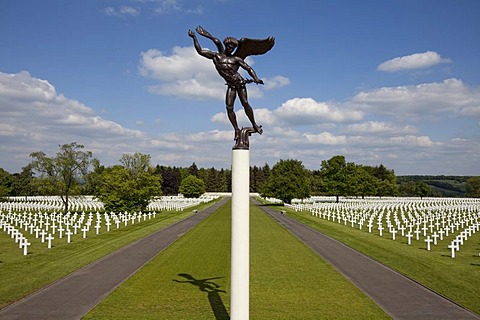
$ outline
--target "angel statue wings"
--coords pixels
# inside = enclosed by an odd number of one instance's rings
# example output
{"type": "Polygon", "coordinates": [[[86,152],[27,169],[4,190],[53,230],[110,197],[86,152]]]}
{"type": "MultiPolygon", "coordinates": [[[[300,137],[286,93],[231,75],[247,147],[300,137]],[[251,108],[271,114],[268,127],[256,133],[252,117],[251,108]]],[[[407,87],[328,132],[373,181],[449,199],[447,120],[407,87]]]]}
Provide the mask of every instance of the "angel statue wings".
{"type": "Polygon", "coordinates": [[[263,133],[262,126],[258,125],[255,121],[253,110],[248,101],[246,84],[253,82],[257,84],[263,84],[262,80],[258,78],[255,72],[244,60],[247,56],[264,54],[274,46],[275,41],[274,37],[270,37],[263,39],[256,39],[242,38],[238,40],[232,37],[228,37],[224,39],[223,43],[200,26],[196,28],[197,33],[213,41],[217,48],[218,52],[214,52],[206,49],[202,49],[194,32],[189,29],[188,34],[193,40],[195,49],[199,55],[212,60],[218,73],[226,82],[227,88],[225,101],[228,117],[235,131],[235,140],[240,139],[240,132],[234,110],[234,104],[237,94],[248,118],[252,125],[254,132],[263,133]],[[248,72],[252,79],[244,79],[238,71],[240,67],[248,72]]]}

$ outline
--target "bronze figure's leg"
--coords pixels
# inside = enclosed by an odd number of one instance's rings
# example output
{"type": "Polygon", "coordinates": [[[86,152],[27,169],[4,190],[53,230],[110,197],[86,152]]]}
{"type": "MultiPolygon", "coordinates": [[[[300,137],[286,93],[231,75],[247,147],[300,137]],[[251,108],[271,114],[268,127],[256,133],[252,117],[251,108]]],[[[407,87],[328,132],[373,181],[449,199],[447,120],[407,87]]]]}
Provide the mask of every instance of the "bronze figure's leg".
{"type": "Polygon", "coordinates": [[[242,86],[239,90],[238,95],[241,103],[244,108],[246,114],[256,132],[257,132],[261,134],[263,131],[261,127],[257,125],[254,118],[254,114],[253,110],[248,101],[247,91],[245,86],[242,86]]]}
{"type": "Polygon", "coordinates": [[[235,131],[235,135],[234,140],[238,140],[240,132],[237,121],[236,116],[234,109],[234,103],[236,96],[236,89],[229,86],[228,87],[226,94],[226,104],[227,114],[230,121],[235,131]]]}

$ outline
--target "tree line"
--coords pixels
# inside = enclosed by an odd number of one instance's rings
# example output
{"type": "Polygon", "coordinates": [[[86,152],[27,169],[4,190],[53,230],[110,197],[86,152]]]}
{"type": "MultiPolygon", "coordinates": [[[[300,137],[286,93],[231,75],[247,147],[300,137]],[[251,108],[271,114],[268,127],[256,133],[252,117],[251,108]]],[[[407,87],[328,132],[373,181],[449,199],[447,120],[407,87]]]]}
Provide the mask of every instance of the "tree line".
{"type": "MultiPolygon", "coordinates": [[[[138,153],[122,155],[117,165],[106,167],[80,144],[73,142],[60,146],[56,155],[50,157],[41,151],[31,153],[32,161],[18,173],[11,174],[0,168],[0,196],[57,195],[61,197],[67,211],[69,198],[73,195],[95,195],[106,204],[106,210],[117,211],[144,210],[152,197],[163,195],[176,195],[180,193],[187,197],[197,197],[206,192],[231,192],[231,169],[200,168],[194,163],[188,167],[152,165],[150,155],[138,153]]],[[[271,168],[266,162],[264,166],[251,166],[250,171],[250,191],[259,193],[263,196],[277,198],[287,203],[296,198],[305,198],[316,195],[336,196],[337,200],[342,196],[356,197],[375,196],[431,196],[431,189],[426,183],[418,179],[397,179],[393,169],[388,169],[382,164],[374,167],[347,162],[344,156],[338,155],[328,160],[322,160],[317,170],[309,170],[304,167],[301,161],[293,159],[281,160],[271,168]]],[[[480,197],[480,177],[471,177],[466,182],[467,196],[480,197]]]]}

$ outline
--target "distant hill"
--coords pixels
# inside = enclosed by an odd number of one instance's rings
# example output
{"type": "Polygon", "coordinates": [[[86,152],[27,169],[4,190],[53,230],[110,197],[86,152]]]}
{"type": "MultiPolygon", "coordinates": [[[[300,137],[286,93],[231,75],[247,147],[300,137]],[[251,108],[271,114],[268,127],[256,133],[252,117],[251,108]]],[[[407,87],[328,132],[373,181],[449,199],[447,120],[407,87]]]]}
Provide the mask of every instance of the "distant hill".
{"type": "Polygon", "coordinates": [[[433,196],[457,197],[461,197],[465,196],[466,188],[466,181],[472,176],[447,176],[441,175],[437,176],[425,175],[413,175],[409,176],[397,176],[397,183],[399,184],[409,182],[414,182],[421,181],[427,184],[430,188],[433,196]]]}

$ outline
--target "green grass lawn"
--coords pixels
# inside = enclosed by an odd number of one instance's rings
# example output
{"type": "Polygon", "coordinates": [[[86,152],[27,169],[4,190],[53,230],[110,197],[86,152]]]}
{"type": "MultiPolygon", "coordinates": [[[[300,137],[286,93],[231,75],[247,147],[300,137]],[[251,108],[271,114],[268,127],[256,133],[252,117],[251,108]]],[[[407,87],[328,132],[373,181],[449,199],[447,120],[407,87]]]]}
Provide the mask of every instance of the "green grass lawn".
{"type": "MultiPolygon", "coordinates": [[[[161,253],[111,294],[87,315],[86,319],[227,319],[230,301],[230,262],[231,204],[228,203],[161,253]]],[[[250,221],[251,230],[250,247],[250,319],[346,319],[351,318],[378,319],[389,318],[377,305],[311,250],[267,216],[259,208],[252,206],[250,221]]]]}
{"type": "Polygon", "coordinates": [[[67,244],[65,235],[62,239],[57,238],[52,241],[52,248],[48,249],[46,244],[32,236],[27,236],[32,245],[28,248],[28,256],[23,256],[23,249],[19,249],[17,244],[4,232],[0,232],[0,309],[5,306],[59,279],[104,256],[175,222],[185,218],[192,214],[192,210],[204,208],[207,204],[202,204],[197,207],[188,209],[182,212],[168,211],[157,213],[157,218],[131,224],[127,227],[122,226],[118,229],[113,225],[110,232],[106,233],[106,226],[102,227],[99,235],[95,235],[95,231],[89,233],[86,239],[82,238],[81,232],[71,238],[72,242],[67,244]]]}
{"type": "Polygon", "coordinates": [[[411,278],[473,311],[480,314],[480,233],[477,233],[466,242],[456,254],[456,258],[452,259],[450,255],[450,250],[447,246],[454,237],[451,235],[442,241],[436,246],[432,244],[431,251],[426,251],[426,244],[423,236],[417,241],[412,238],[412,245],[407,245],[407,239],[397,234],[395,242],[387,231],[381,238],[376,230],[370,234],[365,226],[363,231],[312,216],[310,212],[295,212],[280,206],[277,210],[286,210],[290,216],[328,235],[411,278]]]}

